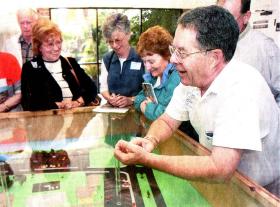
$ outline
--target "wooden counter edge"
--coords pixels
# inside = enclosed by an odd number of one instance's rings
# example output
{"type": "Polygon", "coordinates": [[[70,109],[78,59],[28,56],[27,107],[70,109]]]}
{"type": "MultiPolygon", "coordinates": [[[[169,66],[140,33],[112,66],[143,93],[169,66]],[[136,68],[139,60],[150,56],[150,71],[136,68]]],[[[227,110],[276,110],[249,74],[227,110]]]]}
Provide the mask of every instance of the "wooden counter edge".
{"type": "MultiPolygon", "coordinates": [[[[271,193],[245,175],[240,172],[236,171],[233,177],[232,176],[232,181],[237,184],[247,193],[258,201],[265,206],[280,206],[280,198],[271,193]]],[[[208,155],[210,154],[210,150],[209,150],[191,138],[183,132],[177,129],[176,133],[181,136],[184,140],[184,144],[186,144],[189,149],[199,155],[208,155]]]]}
{"type": "Polygon", "coordinates": [[[92,112],[92,110],[97,106],[87,106],[85,107],[79,107],[71,109],[56,109],[40,111],[28,111],[12,112],[8,112],[0,113],[0,120],[2,119],[11,118],[15,118],[30,117],[52,115],[58,115],[76,113],[81,113],[92,112]]]}

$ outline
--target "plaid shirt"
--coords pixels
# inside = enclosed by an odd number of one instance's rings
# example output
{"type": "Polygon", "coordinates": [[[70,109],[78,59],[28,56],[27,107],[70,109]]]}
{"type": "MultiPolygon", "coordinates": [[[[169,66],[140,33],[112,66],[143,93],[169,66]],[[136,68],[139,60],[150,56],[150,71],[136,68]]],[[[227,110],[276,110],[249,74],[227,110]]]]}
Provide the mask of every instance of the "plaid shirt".
{"type": "Polygon", "coordinates": [[[27,43],[22,36],[22,34],[19,38],[19,42],[21,46],[22,61],[22,65],[23,64],[28,61],[32,59],[33,57],[32,47],[31,43],[27,43]]]}

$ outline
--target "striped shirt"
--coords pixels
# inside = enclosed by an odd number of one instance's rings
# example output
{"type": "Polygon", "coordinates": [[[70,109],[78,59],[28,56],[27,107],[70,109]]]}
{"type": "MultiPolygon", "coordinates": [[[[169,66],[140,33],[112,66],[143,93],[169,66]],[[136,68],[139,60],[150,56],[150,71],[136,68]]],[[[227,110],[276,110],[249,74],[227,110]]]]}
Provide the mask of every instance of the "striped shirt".
{"type": "Polygon", "coordinates": [[[56,81],[60,87],[62,91],[63,100],[69,99],[72,100],[73,95],[70,89],[68,84],[64,79],[62,75],[62,70],[61,63],[60,59],[55,62],[48,62],[44,61],[45,65],[47,69],[51,74],[56,81]]]}

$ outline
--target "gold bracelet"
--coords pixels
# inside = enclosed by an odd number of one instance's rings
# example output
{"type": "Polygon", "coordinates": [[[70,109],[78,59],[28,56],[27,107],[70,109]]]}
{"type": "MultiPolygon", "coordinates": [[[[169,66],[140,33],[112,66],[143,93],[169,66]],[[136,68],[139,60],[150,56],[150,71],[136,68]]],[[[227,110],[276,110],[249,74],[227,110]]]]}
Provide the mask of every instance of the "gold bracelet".
{"type": "Polygon", "coordinates": [[[152,142],[155,148],[159,143],[159,142],[156,138],[156,137],[151,135],[147,135],[144,137],[143,138],[148,140],[152,142]]]}

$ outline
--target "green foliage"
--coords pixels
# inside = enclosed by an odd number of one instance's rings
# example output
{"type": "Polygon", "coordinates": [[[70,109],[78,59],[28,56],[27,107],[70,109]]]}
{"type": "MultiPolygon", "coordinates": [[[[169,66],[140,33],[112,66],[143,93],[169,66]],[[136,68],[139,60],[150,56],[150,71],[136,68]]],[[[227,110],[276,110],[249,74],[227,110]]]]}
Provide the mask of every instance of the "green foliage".
{"type": "Polygon", "coordinates": [[[130,21],[131,25],[131,29],[132,35],[131,34],[130,44],[134,47],[136,47],[139,37],[141,33],[140,22],[140,18],[139,16],[135,16],[133,17],[132,17],[130,21]]]}
{"type": "Polygon", "coordinates": [[[98,65],[103,55],[110,50],[102,35],[102,25],[106,17],[113,12],[118,12],[126,14],[130,18],[132,36],[131,34],[130,44],[134,47],[136,47],[140,34],[152,26],[159,25],[165,27],[173,36],[177,25],[177,21],[183,10],[173,9],[142,9],[144,10],[136,9],[83,9],[82,13],[80,9],[67,9],[67,16],[60,16],[61,12],[58,8],[52,15],[52,19],[69,25],[68,28],[76,28],[76,23],[80,21],[81,25],[86,25],[83,27],[79,27],[80,31],[73,30],[63,33],[63,40],[65,44],[63,55],[75,57],[88,74],[96,80],[98,77],[98,65]],[[96,23],[96,12],[98,12],[98,23],[96,23]],[[142,19],[140,19],[140,12],[142,12],[142,19]],[[79,20],[81,13],[83,18],[79,20]],[[62,21],[60,21],[62,17],[66,18],[62,21]],[[98,53],[96,52],[98,47],[98,53]]]}
{"type": "Polygon", "coordinates": [[[159,25],[165,28],[174,36],[177,24],[177,21],[181,14],[182,14],[182,10],[176,9],[147,9],[142,11],[142,32],[147,30],[150,27],[157,25],[159,25]]]}
{"type": "Polygon", "coordinates": [[[176,9],[144,9],[146,10],[142,10],[142,18],[140,21],[140,16],[135,16],[131,18],[131,30],[132,32],[131,41],[130,41],[132,46],[136,47],[141,32],[145,31],[149,28],[156,25],[159,25],[165,28],[174,36],[177,24],[177,21],[181,14],[182,14],[182,10],[176,9]],[[140,24],[141,20],[142,20],[142,29],[140,24]]]}

